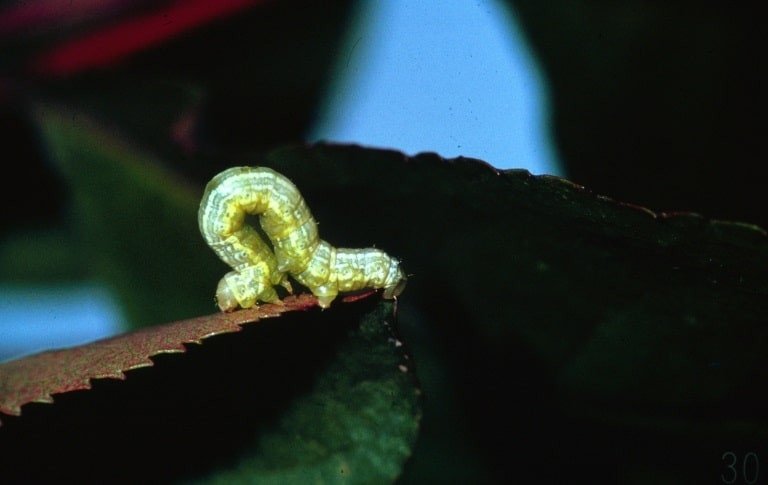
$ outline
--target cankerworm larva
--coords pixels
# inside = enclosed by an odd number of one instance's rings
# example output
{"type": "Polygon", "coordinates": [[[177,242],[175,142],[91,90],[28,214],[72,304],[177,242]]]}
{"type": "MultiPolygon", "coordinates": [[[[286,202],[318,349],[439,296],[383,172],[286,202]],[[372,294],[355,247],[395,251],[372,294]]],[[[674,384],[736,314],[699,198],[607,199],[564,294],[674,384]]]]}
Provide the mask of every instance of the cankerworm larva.
{"type": "Polygon", "coordinates": [[[207,185],[200,205],[198,220],[202,236],[220,258],[234,269],[222,278],[217,288],[216,297],[219,307],[225,311],[239,307],[248,308],[261,301],[270,302],[279,301],[274,286],[281,285],[291,291],[287,273],[315,294],[321,307],[328,307],[339,293],[367,288],[383,288],[386,299],[396,297],[404,288],[406,279],[398,260],[375,248],[359,249],[336,248],[318,237],[317,225],[302,196],[292,182],[282,175],[266,167],[234,167],[217,174],[207,185]],[[261,227],[272,243],[272,249],[246,221],[246,215],[258,215],[261,227]]]}

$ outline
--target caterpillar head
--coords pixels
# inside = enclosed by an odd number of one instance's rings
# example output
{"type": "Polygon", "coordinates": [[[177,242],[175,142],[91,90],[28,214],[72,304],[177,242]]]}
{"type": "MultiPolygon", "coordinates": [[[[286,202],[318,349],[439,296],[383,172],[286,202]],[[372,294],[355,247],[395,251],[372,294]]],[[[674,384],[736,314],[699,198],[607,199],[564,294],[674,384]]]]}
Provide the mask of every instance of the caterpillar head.
{"type": "Polygon", "coordinates": [[[405,287],[407,282],[407,278],[401,267],[397,259],[392,258],[389,271],[387,277],[384,288],[383,297],[389,299],[395,298],[401,294],[405,287]]]}

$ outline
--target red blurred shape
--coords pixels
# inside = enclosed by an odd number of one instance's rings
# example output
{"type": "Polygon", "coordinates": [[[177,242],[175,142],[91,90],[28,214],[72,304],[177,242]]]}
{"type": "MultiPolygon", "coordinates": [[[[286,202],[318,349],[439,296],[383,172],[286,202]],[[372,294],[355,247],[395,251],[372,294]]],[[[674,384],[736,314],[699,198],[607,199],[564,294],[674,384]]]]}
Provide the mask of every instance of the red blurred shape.
{"type": "Polygon", "coordinates": [[[0,12],[0,36],[5,35],[20,33],[24,36],[31,36],[49,29],[67,27],[78,24],[91,19],[106,17],[147,1],[148,0],[79,0],[75,2],[71,0],[24,0],[9,6],[0,12]]]}
{"type": "Polygon", "coordinates": [[[194,154],[198,149],[198,143],[196,139],[195,133],[200,117],[200,111],[199,104],[196,104],[181,113],[180,117],[171,125],[170,132],[171,139],[188,155],[194,154]]]}
{"type": "Polygon", "coordinates": [[[46,76],[67,76],[91,69],[113,64],[130,55],[160,43],[177,35],[218,18],[222,18],[262,2],[262,0],[182,0],[156,11],[124,20],[117,24],[93,31],[81,37],[64,43],[55,47],[34,60],[31,67],[34,72],[46,76]]]}

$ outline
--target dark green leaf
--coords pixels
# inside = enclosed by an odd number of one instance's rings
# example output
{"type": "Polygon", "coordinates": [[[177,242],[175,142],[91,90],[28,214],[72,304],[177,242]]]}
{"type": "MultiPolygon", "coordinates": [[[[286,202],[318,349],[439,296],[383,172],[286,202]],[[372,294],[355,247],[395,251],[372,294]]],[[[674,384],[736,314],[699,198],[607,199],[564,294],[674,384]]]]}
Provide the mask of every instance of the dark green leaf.
{"type": "Polygon", "coordinates": [[[400,474],[403,463],[410,454],[417,432],[420,413],[416,391],[413,386],[413,368],[400,348],[402,344],[391,332],[391,309],[381,304],[376,311],[366,315],[339,350],[339,357],[326,368],[316,382],[312,393],[292,403],[276,427],[261,437],[256,447],[231,470],[220,472],[205,481],[215,483],[383,483],[392,481],[400,474]]]}
{"type": "Polygon", "coordinates": [[[71,111],[40,108],[38,117],[52,157],[70,184],[72,193],[74,222],[80,236],[78,243],[83,264],[89,273],[106,280],[117,292],[132,324],[139,325],[179,319],[207,313],[214,309],[213,292],[217,281],[226,270],[200,237],[196,217],[201,189],[188,184],[165,168],[157,158],[125,141],[91,119],[71,111]]]}
{"type": "Polygon", "coordinates": [[[431,479],[468,479],[490,470],[492,479],[538,478],[542,480],[581,477],[593,481],[596,468],[624,482],[653,469],[658,477],[709,478],[716,475],[722,453],[733,446],[764,446],[768,439],[767,399],[761,383],[768,377],[768,244],[764,231],[751,225],[714,222],[692,214],[665,216],[604,198],[558,178],[532,176],[524,171],[499,171],[471,159],[446,160],[428,154],[409,159],[396,152],[324,145],[274,151],[264,163],[291,178],[304,194],[329,242],[357,247],[373,244],[399,257],[412,277],[401,302],[403,330],[419,366],[442,369],[422,379],[426,393],[425,428],[409,476],[416,482],[431,479]],[[442,456],[466,456],[442,468],[430,459],[437,448],[442,456]],[[675,455],[676,467],[656,465],[675,455]],[[623,455],[614,445],[618,441],[631,451],[623,455]]]}

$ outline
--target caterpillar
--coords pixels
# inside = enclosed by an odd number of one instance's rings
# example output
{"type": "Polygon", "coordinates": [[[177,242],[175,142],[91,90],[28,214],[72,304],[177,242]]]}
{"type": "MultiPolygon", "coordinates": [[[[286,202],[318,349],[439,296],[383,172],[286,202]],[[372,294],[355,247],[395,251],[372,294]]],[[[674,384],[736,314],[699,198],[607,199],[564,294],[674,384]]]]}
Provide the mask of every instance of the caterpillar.
{"type": "Polygon", "coordinates": [[[201,233],[206,242],[220,258],[234,269],[222,277],[216,289],[216,301],[222,311],[231,311],[238,307],[247,308],[262,302],[280,302],[275,286],[279,285],[292,292],[288,275],[307,288],[316,296],[321,307],[327,308],[339,293],[369,288],[382,289],[384,298],[394,298],[404,290],[406,279],[398,260],[375,248],[358,249],[336,248],[318,237],[317,224],[299,191],[289,179],[274,170],[264,167],[232,167],[214,176],[206,186],[197,216],[201,233]],[[247,221],[247,215],[258,216],[261,228],[271,242],[271,247],[247,221]]]}

